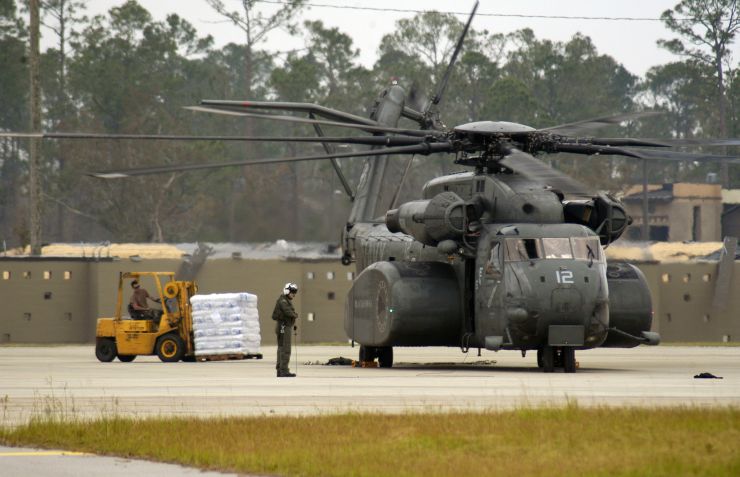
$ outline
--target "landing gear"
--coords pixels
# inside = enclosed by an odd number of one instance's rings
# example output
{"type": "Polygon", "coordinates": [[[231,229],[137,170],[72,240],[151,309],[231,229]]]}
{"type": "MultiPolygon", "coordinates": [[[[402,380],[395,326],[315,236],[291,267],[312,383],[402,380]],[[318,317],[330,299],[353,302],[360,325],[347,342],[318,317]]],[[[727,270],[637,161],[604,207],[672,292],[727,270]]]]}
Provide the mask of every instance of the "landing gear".
{"type": "Polygon", "coordinates": [[[391,368],[393,364],[393,347],[383,347],[381,348],[377,348],[378,361],[381,368],[391,368]]]}
{"type": "Polygon", "coordinates": [[[563,368],[565,373],[575,373],[576,369],[575,348],[571,347],[555,347],[546,345],[538,349],[537,356],[537,363],[539,368],[542,368],[545,373],[550,373],[554,372],[555,368],[563,368]]]}
{"type": "Polygon", "coordinates": [[[565,373],[576,373],[576,368],[575,349],[571,347],[564,347],[561,351],[563,368],[565,373]]]}
{"type": "Polygon", "coordinates": [[[545,373],[550,373],[554,372],[555,364],[555,349],[551,346],[546,345],[539,349],[538,350],[538,363],[545,373]]]}
{"type": "Polygon", "coordinates": [[[359,360],[363,362],[378,360],[379,367],[384,368],[391,368],[393,364],[393,347],[376,347],[360,345],[359,360]]]}

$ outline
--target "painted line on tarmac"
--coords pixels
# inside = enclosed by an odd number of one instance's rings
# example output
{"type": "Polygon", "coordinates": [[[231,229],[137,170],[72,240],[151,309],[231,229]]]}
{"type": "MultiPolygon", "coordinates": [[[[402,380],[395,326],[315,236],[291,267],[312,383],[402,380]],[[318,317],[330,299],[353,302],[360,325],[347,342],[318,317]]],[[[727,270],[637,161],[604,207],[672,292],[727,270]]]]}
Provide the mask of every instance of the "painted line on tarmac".
{"type": "Polygon", "coordinates": [[[0,452],[0,457],[12,457],[35,456],[90,456],[95,454],[86,453],[82,452],[62,451],[28,451],[24,452],[0,452]]]}

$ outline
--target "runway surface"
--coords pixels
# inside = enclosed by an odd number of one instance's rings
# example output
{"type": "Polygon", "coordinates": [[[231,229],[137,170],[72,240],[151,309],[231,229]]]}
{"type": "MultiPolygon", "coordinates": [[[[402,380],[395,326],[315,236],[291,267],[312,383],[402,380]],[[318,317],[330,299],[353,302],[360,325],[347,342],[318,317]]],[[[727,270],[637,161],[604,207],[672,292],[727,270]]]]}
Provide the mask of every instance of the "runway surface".
{"type": "MultiPolygon", "coordinates": [[[[34,416],[93,418],[116,414],[141,417],[161,415],[199,416],[222,415],[281,415],[331,413],[347,411],[387,412],[504,409],[526,406],[559,405],[571,401],[583,406],[740,405],[740,347],[642,347],[630,349],[600,349],[576,352],[580,367],[576,374],[546,374],[538,370],[533,352],[522,358],[519,352],[507,351],[496,353],[483,351],[481,358],[474,348],[466,355],[453,348],[397,348],[393,369],[368,369],[304,363],[324,363],[331,357],[356,357],[358,349],[347,346],[299,346],[297,378],[275,378],[275,347],[263,347],[264,359],[192,363],[162,363],[155,357],[138,357],[133,363],[100,363],[95,359],[93,345],[44,347],[0,346],[0,425],[17,425],[34,416]],[[693,379],[700,372],[708,372],[725,379],[693,379]]],[[[295,358],[290,365],[295,370],[295,358]]]]}

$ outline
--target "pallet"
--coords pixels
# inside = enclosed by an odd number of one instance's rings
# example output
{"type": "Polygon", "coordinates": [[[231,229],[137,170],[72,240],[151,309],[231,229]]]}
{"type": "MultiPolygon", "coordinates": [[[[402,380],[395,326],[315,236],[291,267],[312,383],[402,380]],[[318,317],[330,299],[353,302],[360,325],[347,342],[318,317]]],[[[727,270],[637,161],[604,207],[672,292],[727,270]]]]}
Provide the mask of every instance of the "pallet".
{"type": "Polygon", "coordinates": [[[248,359],[262,359],[264,356],[260,353],[253,354],[233,353],[228,354],[208,355],[200,355],[195,357],[198,362],[213,361],[239,360],[248,359]]]}

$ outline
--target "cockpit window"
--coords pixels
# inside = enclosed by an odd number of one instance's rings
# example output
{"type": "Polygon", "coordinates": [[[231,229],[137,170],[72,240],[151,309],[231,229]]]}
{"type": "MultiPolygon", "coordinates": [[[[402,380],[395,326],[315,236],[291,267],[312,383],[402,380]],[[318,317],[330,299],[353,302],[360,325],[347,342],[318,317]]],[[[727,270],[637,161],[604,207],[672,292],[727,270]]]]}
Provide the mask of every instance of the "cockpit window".
{"type": "Polygon", "coordinates": [[[540,243],[538,239],[506,239],[506,259],[509,261],[525,261],[542,258],[543,255],[541,249],[540,243]]]}
{"type": "Polygon", "coordinates": [[[545,259],[572,259],[573,255],[569,238],[542,238],[545,259]]]}
{"type": "Polygon", "coordinates": [[[505,260],[509,262],[526,261],[541,259],[572,259],[604,262],[604,255],[598,237],[579,237],[567,238],[562,238],[522,239],[506,238],[505,243],[505,260]]]}
{"type": "Polygon", "coordinates": [[[574,258],[582,260],[591,260],[599,262],[602,260],[601,246],[597,237],[573,237],[573,244],[574,258]]]}

